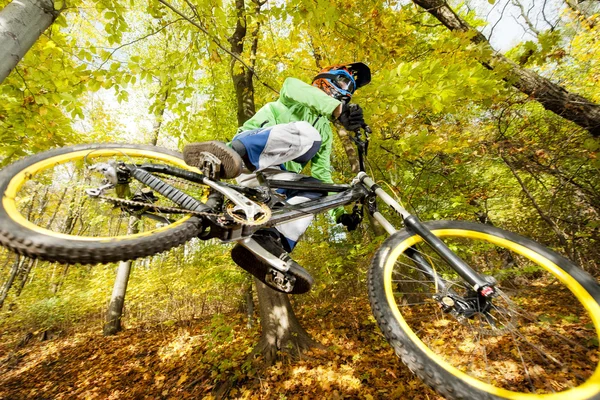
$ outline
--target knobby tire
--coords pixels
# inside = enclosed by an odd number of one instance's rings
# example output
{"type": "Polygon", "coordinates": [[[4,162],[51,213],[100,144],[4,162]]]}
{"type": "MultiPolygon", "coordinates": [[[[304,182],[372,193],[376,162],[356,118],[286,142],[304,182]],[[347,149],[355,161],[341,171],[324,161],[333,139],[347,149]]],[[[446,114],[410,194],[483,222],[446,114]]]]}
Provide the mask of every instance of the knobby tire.
{"type": "MultiPolygon", "coordinates": [[[[380,328],[396,353],[408,367],[426,383],[448,399],[512,399],[577,400],[600,399],[600,373],[598,369],[598,333],[600,329],[600,288],[594,279],[570,261],[541,245],[523,237],[488,225],[451,221],[436,221],[425,224],[437,236],[443,238],[476,239],[486,246],[490,243],[511,251],[539,267],[517,272],[513,281],[505,279],[506,293],[523,294],[524,298],[515,300],[525,305],[536,299],[534,293],[542,293],[542,302],[532,308],[533,312],[525,311],[516,303],[506,303],[516,308],[510,312],[500,309],[519,323],[506,320],[505,326],[475,330],[473,319],[466,319],[469,331],[481,341],[469,340],[468,335],[452,337],[453,332],[463,328],[456,319],[441,311],[438,303],[432,302],[432,315],[440,315],[439,320],[420,322],[429,317],[410,313],[421,298],[410,299],[412,295],[399,293],[400,290],[418,292],[426,280],[406,284],[407,268],[400,260],[406,250],[423,240],[406,229],[395,233],[386,240],[377,252],[370,267],[368,283],[371,306],[380,328]],[[533,335],[538,332],[547,334],[540,341],[550,337],[557,345],[572,346],[581,356],[589,371],[586,381],[572,388],[564,387],[547,379],[538,388],[535,373],[539,371],[538,366],[526,366],[525,361],[545,356],[543,350],[551,350],[538,345],[533,335]],[[486,378],[474,369],[478,366],[494,366],[494,347],[483,343],[498,343],[498,357],[521,357],[527,377],[522,383],[517,383],[517,378],[502,376],[501,372],[486,378]],[[550,314],[536,313],[536,308],[544,308],[544,304],[553,304],[557,307],[565,306],[554,293],[566,293],[575,297],[584,311],[580,320],[572,316],[570,322],[554,320],[550,314]],[[470,363],[460,369],[454,366],[455,358],[468,343],[483,346],[482,355],[470,348],[470,363]],[[589,340],[573,344],[561,329],[571,324],[577,324],[576,334],[590,334],[589,340]],[[510,289],[529,272],[530,287],[522,291],[510,289]],[[554,276],[542,286],[535,285],[535,278],[548,271],[554,276]],[[559,327],[556,334],[548,327],[555,322],[559,327]],[[506,345],[512,340],[517,350],[512,350],[506,345]],[[531,346],[523,340],[531,335],[531,346]],[[448,352],[449,356],[439,355],[448,352]],[[443,331],[445,336],[438,334],[443,331]]],[[[565,358],[554,361],[569,368],[571,351],[566,349],[565,358]]],[[[444,277],[452,274],[441,270],[439,275],[444,277]]],[[[568,313],[560,309],[558,318],[569,318],[560,315],[568,313]]],[[[430,282],[428,287],[437,287],[430,282]]],[[[423,311],[427,306],[419,305],[423,311]]],[[[431,260],[436,256],[427,255],[431,260]]],[[[501,252],[495,252],[500,258],[501,252]]]]}
{"type": "MultiPolygon", "coordinates": [[[[137,234],[128,234],[115,237],[84,237],[56,232],[27,220],[18,209],[17,200],[19,189],[31,179],[35,179],[35,174],[61,164],[81,162],[86,157],[110,156],[113,152],[116,156],[133,157],[142,157],[158,163],[168,162],[181,168],[192,169],[184,163],[180,153],[166,149],[147,145],[117,144],[85,144],[51,150],[24,158],[0,171],[0,191],[2,198],[0,205],[0,244],[21,255],[56,262],[90,264],[123,261],[152,255],[172,248],[187,242],[201,231],[201,221],[196,217],[184,216],[174,223],[160,228],[137,234]]],[[[51,180],[46,184],[52,186],[51,180]]]]}

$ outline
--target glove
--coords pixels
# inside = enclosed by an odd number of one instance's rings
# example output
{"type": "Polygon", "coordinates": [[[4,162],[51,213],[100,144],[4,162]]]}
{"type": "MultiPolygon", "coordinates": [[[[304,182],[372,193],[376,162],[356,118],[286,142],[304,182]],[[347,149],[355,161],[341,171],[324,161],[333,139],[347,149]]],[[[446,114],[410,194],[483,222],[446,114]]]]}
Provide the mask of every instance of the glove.
{"type": "Polygon", "coordinates": [[[343,103],[341,112],[338,118],[340,122],[346,130],[351,131],[355,131],[366,125],[364,120],[363,111],[361,107],[357,104],[347,104],[343,103]]]}
{"type": "Polygon", "coordinates": [[[343,225],[348,228],[347,229],[348,231],[352,231],[356,230],[357,227],[361,221],[361,219],[359,215],[355,213],[350,214],[346,213],[345,213],[341,215],[336,219],[337,224],[338,223],[343,225]]]}

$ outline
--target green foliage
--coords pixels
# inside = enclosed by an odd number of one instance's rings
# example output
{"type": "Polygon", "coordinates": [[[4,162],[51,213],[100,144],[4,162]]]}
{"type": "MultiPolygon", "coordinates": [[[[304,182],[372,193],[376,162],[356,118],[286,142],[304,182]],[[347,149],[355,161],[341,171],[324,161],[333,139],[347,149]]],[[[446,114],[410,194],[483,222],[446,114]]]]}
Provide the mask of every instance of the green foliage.
{"type": "MultiPolygon", "coordinates": [[[[489,71],[477,61],[490,58],[491,48],[471,43],[472,34],[453,34],[416,6],[394,2],[293,0],[265,6],[257,14],[253,3],[247,2],[245,50],[241,58],[255,69],[254,98],[257,108],[277,97],[276,91],[288,75],[310,81],[322,66],[361,59],[369,64],[373,72],[372,84],[358,90],[353,99],[362,106],[373,131],[367,172],[422,218],[475,220],[484,214],[496,225],[525,234],[573,256],[591,272],[597,274],[600,205],[598,141],[511,89],[504,80],[506,71],[489,71]],[[560,227],[568,239],[566,248],[540,215],[540,210],[560,227]],[[256,58],[250,53],[253,32],[258,29],[256,58]],[[529,194],[525,192],[506,162],[510,162],[529,194]]],[[[70,0],[54,4],[63,11],[0,88],[0,167],[22,156],[59,146],[87,141],[122,141],[147,143],[157,138],[160,145],[180,150],[189,141],[232,138],[237,128],[235,89],[230,78],[232,69],[241,67],[217,43],[228,49],[236,18],[233,2],[208,1],[198,2],[171,2],[210,33],[210,37],[157,1],[135,2],[70,0]]],[[[171,252],[135,262],[128,290],[125,323],[163,322],[173,325],[190,318],[239,307],[245,275],[229,259],[229,246],[195,241],[171,252]]],[[[12,326],[27,329],[67,327],[86,317],[99,325],[110,294],[115,266],[71,267],[63,279],[60,267],[40,262],[18,299],[14,287],[8,294],[13,310],[4,309],[2,329],[12,326]],[[61,283],[55,295],[51,285],[61,283]]],[[[515,61],[596,102],[600,102],[600,27],[585,28],[564,14],[558,27],[518,45],[507,54],[515,61]]],[[[353,234],[333,224],[328,216],[319,216],[293,254],[316,277],[315,297],[329,295],[335,287],[362,290],[369,259],[383,238],[374,238],[367,230],[367,222],[353,234]]],[[[346,182],[353,177],[342,146],[335,142],[333,160],[335,180],[346,182]]],[[[462,16],[473,26],[480,27],[487,22],[473,10],[462,16]]],[[[221,322],[214,319],[216,340],[231,334],[217,329],[221,322]]],[[[400,217],[382,208],[387,218],[400,226],[400,217]]],[[[0,279],[5,282],[10,268],[0,270],[0,279]]],[[[235,367],[223,364],[214,373],[235,367]]]]}

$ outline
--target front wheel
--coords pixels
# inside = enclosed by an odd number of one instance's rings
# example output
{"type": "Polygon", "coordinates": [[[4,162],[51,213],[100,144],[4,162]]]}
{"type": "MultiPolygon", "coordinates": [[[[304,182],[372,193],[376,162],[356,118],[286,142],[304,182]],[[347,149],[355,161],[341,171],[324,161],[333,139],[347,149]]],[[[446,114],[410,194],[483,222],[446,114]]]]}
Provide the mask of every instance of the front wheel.
{"type": "Polygon", "coordinates": [[[558,254],[528,239],[491,226],[466,222],[437,221],[424,224],[451,249],[486,279],[496,283],[497,295],[489,300],[479,295],[417,235],[406,230],[399,231],[386,240],[376,254],[369,271],[369,295],[374,314],[382,331],[397,354],[410,369],[429,385],[449,399],[537,399],[558,400],[600,399],[600,382],[598,342],[600,327],[600,288],[592,277],[558,254]]]}
{"type": "MultiPolygon", "coordinates": [[[[167,214],[164,210],[174,209],[177,204],[151,191],[135,179],[125,179],[106,191],[102,199],[89,195],[89,189],[95,190],[105,185],[110,177],[110,167],[121,162],[134,165],[151,164],[169,165],[190,170],[196,170],[186,165],[179,153],[169,150],[147,145],[113,144],[85,144],[48,151],[25,158],[0,171],[0,192],[2,196],[0,207],[0,244],[16,252],[27,256],[65,263],[81,263],[85,264],[102,263],[133,259],[158,253],[184,243],[199,233],[202,229],[200,220],[184,213],[167,214]]],[[[204,188],[162,176],[162,180],[196,198],[200,198],[204,193],[204,188]]]]}

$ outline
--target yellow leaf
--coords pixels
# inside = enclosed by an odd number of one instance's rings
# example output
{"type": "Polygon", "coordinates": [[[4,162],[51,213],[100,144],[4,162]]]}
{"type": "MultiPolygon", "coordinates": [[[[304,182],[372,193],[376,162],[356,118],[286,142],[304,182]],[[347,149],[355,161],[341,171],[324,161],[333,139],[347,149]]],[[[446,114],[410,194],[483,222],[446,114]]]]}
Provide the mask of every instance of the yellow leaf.
{"type": "Polygon", "coordinates": [[[177,386],[179,386],[186,381],[188,377],[185,373],[181,375],[177,383],[177,386]]]}

